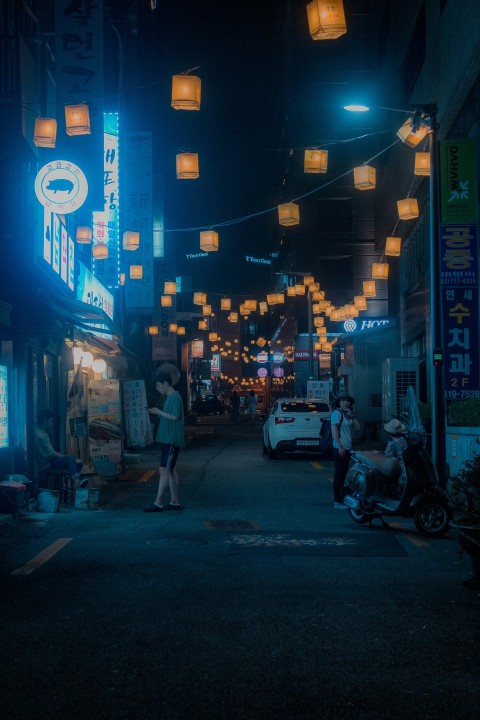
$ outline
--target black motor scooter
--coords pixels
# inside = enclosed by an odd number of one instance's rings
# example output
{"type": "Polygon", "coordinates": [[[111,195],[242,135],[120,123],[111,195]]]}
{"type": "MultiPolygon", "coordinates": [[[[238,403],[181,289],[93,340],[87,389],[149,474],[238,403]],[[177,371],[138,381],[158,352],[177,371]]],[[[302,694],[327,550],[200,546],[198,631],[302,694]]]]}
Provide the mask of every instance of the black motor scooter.
{"type": "Polygon", "coordinates": [[[360,524],[379,518],[385,526],[384,517],[393,516],[412,517],[418,532],[431,537],[442,537],[448,530],[451,517],[451,512],[446,493],[440,488],[437,472],[425,447],[426,434],[420,418],[413,388],[409,387],[407,393],[409,407],[407,420],[408,428],[404,435],[407,445],[402,454],[403,467],[398,460],[373,451],[352,451],[353,463],[350,468],[345,481],[346,496],[343,501],[348,508],[351,519],[360,524]]]}

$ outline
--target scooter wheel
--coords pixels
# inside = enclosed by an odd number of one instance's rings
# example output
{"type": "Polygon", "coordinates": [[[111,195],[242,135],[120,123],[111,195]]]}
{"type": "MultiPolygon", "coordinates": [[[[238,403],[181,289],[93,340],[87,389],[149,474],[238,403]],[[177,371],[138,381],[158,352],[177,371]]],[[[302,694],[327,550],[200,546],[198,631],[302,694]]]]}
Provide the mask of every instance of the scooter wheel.
{"type": "Polygon", "coordinates": [[[413,517],[415,525],[419,533],[432,537],[440,537],[446,534],[449,528],[450,518],[450,513],[447,507],[442,503],[435,499],[429,499],[422,502],[415,508],[414,517],[413,517]]]}
{"type": "Polygon", "coordinates": [[[351,508],[347,510],[349,511],[350,517],[355,523],[359,524],[363,524],[369,521],[369,517],[362,512],[351,508]]]}

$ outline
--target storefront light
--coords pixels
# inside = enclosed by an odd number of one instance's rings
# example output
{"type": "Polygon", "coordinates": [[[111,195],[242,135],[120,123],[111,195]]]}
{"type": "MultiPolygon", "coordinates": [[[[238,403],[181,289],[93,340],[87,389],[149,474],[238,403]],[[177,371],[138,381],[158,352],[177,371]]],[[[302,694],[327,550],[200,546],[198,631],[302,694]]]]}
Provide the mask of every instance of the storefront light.
{"type": "Polygon", "coordinates": [[[101,358],[97,358],[92,362],[91,369],[96,373],[103,373],[106,369],[107,365],[105,360],[101,358]]]}
{"type": "Polygon", "coordinates": [[[93,360],[93,354],[88,351],[84,351],[81,360],[81,366],[85,368],[88,368],[92,366],[93,360]]]}

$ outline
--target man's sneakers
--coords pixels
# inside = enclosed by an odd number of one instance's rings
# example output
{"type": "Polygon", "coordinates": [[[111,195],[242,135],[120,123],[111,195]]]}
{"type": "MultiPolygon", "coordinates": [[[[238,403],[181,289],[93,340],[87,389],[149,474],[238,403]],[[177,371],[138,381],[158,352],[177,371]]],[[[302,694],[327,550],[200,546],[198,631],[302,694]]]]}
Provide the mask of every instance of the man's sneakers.
{"type": "Polygon", "coordinates": [[[334,509],[337,510],[347,510],[348,508],[346,505],[340,502],[334,502],[334,509]]]}

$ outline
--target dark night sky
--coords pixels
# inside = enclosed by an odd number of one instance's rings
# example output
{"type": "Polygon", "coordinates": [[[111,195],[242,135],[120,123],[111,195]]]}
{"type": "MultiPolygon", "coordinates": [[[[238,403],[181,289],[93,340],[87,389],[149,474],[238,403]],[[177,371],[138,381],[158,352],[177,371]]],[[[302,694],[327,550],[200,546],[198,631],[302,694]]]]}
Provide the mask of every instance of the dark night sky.
{"type": "MultiPolygon", "coordinates": [[[[156,163],[165,176],[165,225],[168,230],[213,225],[261,212],[259,217],[218,229],[221,249],[207,258],[185,261],[185,254],[199,252],[199,231],[166,233],[166,243],[176,251],[177,274],[192,275],[195,290],[247,293],[270,292],[269,271],[245,263],[245,255],[267,258],[271,252],[279,249],[282,232],[277,219],[276,206],[321,184],[323,176],[303,176],[303,149],[365,130],[360,127],[343,126],[334,104],[343,100],[338,92],[343,86],[322,81],[322,63],[337,58],[344,66],[351,55],[352,33],[335,41],[315,42],[309,36],[304,0],[251,0],[241,3],[213,0],[198,3],[191,0],[169,0],[158,3],[155,12],[145,11],[139,23],[138,52],[144,68],[139,79],[140,115],[157,118],[153,126],[156,163]],[[176,111],[170,107],[171,76],[191,69],[202,81],[202,104],[200,113],[176,111]],[[200,176],[198,180],[177,180],[175,176],[175,155],[182,151],[199,152],[200,176]]],[[[364,160],[365,145],[359,151],[364,160]]],[[[356,0],[357,6],[369,3],[356,0]]]]}

